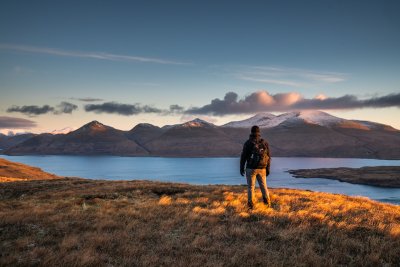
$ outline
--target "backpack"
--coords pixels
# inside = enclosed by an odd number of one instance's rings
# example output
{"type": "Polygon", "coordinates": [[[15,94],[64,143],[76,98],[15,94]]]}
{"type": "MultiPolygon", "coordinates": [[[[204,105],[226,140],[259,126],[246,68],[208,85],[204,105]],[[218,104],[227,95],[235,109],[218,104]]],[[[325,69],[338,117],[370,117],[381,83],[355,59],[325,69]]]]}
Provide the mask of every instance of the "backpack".
{"type": "Polygon", "coordinates": [[[249,168],[257,169],[255,168],[265,168],[268,164],[269,157],[268,155],[268,151],[267,147],[262,139],[258,142],[254,142],[253,145],[250,156],[247,166],[249,168]]]}

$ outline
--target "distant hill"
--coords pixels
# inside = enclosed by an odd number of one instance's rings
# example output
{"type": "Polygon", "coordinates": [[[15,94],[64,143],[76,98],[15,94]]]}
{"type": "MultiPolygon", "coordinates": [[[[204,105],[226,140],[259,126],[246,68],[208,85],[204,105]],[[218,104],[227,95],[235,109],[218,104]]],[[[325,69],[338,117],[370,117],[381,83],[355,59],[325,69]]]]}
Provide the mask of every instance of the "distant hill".
{"type": "Polygon", "coordinates": [[[78,129],[67,134],[43,134],[35,136],[17,144],[8,146],[4,153],[10,155],[39,154],[107,155],[148,156],[188,157],[235,156],[240,156],[243,143],[248,138],[250,126],[259,125],[263,136],[269,142],[273,156],[303,157],[347,157],[391,159],[400,159],[400,131],[390,126],[372,122],[342,119],[321,111],[302,111],[282,114],[277,116],[269,113],[260,113],[246,120],[231,122],[222,126],[218,126],[203,120],[197,119],[180,124],[159,127],[149,124],[140,123],[129,131],[121,131],[94,121],[85,125],[78,129]]]}
{"type": "Polygon", "coordinates": [[[63,154],[86,155],[131,155],[135,156],[142,155],[148,155],[148,152],[134,141],[128,138],[125,132],[102,124],[96,121],[92,121],[78,129],[67,134],[58,134],[54,135],[50,134],[41,134],[33,137],[11,148],[6,150],[6,154],[14,155],[33,154],[63,154]]]}
{"type": "Polygon", "coordinates": [[[180,156],[189,157],[194,156],[199,157],[222,156],[237,156],[241,149],[241,145],[230,137],[230,136],[219,127],[215,125],[199,119],[195,119],[195,120],[180,124],[163,128],[162,134],[144,144],[152,154],[160,156],[180,156]]]}
{"type": "Polygon", "coordinates": [[[10,135],[12,136],[1,134],[0,135],[0,149],[7,149],[16,145],[31,138],[32,137],[36,135],[31,133],[25,133],[27,134],[10,135]]]}

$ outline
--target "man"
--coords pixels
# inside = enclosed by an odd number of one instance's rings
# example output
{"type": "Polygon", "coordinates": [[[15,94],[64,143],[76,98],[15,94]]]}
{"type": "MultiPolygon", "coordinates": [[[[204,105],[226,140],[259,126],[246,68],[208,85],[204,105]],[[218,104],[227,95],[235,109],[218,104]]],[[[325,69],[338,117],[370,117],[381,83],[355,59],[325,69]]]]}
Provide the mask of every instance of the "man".
{"type": "Polygon", "coordinates": [[[253,209],[254,202],[253,202],[255,186],[255,180],[257,179],[259,185],[262,193],[263,201],[268,207],[271,207],[271,203],[267,186],[266,179],[270,172],[270,164],[271,160],[270,155],[269,146],[267,142],[261,138],[259,126],[253,126],[251,129],[251,133],[249,139],[244,144],[240,162],[240,173],[243,177],[246,172],[247,185],[248,189],[248,205],[249,209],[253,209]]]}

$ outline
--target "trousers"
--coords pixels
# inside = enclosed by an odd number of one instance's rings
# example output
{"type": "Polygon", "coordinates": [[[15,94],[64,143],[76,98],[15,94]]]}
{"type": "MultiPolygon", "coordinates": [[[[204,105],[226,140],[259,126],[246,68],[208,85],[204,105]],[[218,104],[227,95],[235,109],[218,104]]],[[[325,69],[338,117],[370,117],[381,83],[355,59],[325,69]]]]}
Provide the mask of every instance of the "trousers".
{"type": "Polygon", "coordinates": [[[255,180],[257,179],[264,201],[268,200],[269,203],[270,198],[266,180],[266,169],[248,169],[247,167],[246,172],[247,185],[248,199],[248,203],[252,204],[253,203],[255,187],[255,180]]]}

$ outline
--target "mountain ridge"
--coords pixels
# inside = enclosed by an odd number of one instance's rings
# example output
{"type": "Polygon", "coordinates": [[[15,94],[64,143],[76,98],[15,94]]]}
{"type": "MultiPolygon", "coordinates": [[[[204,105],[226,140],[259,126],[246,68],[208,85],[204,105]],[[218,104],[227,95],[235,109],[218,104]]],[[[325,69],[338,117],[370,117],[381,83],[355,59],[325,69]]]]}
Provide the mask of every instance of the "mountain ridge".
{"type": "Polygon", "coordinates": [[[302,111],[275,115],[267,113],[261,113],[245,120],[233,122],[219,126],[198,118],[184,123],[160,127],[147,123],[140,123],[128,131],[119,130],[96,121],[92,121],[75,130],[65,134],[39,134],[6,148],[3,154],[14,155],[37,154],[100,155],[145,156],[187,157],[236,157],[240,155],[243,142],[248,139],[249,130],[255,121],[259,121],[263,137],[269,140],[272,156],[313,157],[346,157],[400,159],[400,131],[390,126],[373,122],[341,119],[324,112],[307,112],[302,111]]]}

